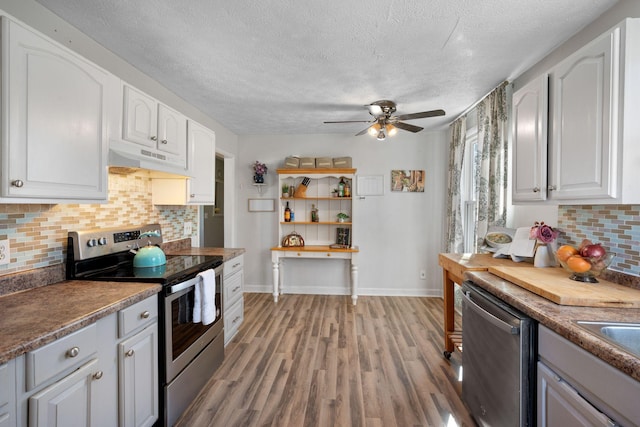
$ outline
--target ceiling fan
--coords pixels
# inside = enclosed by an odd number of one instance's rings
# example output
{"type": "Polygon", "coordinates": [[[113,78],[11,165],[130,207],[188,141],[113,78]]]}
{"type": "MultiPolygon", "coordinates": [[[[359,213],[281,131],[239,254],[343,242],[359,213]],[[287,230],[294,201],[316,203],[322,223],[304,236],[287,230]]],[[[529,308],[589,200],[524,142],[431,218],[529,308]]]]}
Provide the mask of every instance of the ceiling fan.
{"type": "Polygon", "coordinates": [[[358,136],[367,133],[373,136],[376,136],[378,140],[383,140],[388,136],[392,136],[396,134],[398,129],[416,133],[424,128],[403,122],[403,120],[411,120],[445,115],[445,111],[440,109],[409,114],[397,115],[392,115],[396,110],[396,106],[395,102],[388,100],[380,100],[367,105],[370,114],[374,118],[370,120],[338,121],[325,121],[324,124],[341,123],[373,123],[369,126],[355,135],[358,136]]]}

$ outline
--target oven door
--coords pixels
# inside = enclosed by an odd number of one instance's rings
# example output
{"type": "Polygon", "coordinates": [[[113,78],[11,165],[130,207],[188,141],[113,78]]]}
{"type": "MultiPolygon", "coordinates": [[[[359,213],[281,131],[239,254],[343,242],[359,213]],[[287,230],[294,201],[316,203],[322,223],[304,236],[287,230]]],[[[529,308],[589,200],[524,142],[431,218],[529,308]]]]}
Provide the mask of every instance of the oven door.
{"type": "Polygon", "coordinates": [[[165,336],[165,349],[166,383],[170,383],[202,350],[205,346],[214,340],[218,335],[223,333],[222,308],[221,304],[222,280],[222,267],[215,268],[216,286],[215,302],[216,310],[215,321],[211,324],[193,323],[193,308],[195,292],[195,288],[201,280],[198,276],[181,283],[170,286],[164,302],[165,326],[164,330],[165,336]]]}

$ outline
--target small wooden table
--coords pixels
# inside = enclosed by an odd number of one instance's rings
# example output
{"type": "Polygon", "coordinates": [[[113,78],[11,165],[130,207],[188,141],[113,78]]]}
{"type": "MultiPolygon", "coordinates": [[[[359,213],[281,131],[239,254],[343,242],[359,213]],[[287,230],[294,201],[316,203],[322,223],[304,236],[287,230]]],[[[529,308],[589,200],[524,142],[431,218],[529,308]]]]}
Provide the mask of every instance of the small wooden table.
{"type": "Polygon", "coordinates": [[[465,254],[441,253],[439,256],[439,264],[443,269],[444,305],[444,356],[448,359],[456,348],[462,352],[462,330],[455,330],[454,317],[454,284],[460,285],[463,281],[464,272],[469,271],[487,271],[489,267],[498,266],[513,266],[524,265],[531,266],[531,263],[515,263],[511,259],[499,258],[493,258],[492,254],[465,254]]]}
{"type": "Polygon", "coordinates": [[[351,266],[351,292],[352,304],[356,306],[358,295],[358,277],[357,256],[359,252],[358,247],[339,249],[330,248],[329,246],[315,246],[311,245],[302,247],[271,247],[272,255],[273,291],[274,302],[278,301],[279,294],[282,294],[283,288],[282,278],[279,272],[282,259],[291,258],[340,259],[349,261],[351,266]]]}

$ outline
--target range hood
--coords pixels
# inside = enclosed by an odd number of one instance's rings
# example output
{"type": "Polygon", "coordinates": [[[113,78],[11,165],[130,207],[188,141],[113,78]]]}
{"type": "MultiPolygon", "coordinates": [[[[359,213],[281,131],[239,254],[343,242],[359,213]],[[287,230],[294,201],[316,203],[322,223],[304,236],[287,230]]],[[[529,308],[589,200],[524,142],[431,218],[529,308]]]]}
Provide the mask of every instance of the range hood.
{"type": "Polygon", "coordinates": [[[118,174],[130,174],[145,171],[152,177],[163,178],[187,178],[191,175],[187,169],[153,157],[153,153],[149,152],[147,157],[142,149],[140,154],[134,154],[130,152],[110,148],[108,162],[110,172],[118,174]]]}

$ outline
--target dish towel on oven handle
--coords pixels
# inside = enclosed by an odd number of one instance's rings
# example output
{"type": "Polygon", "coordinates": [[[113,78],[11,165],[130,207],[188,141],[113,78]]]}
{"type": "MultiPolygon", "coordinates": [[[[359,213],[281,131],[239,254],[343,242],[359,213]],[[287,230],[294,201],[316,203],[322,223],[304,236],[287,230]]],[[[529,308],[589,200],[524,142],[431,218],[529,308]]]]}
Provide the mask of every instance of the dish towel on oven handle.
{"type": "Polygon", "coordinates": [[[216,317],[215,297],[216,293],[216,281],[214,269],[209,269],[197,274],[201,279],[195,287],[194,297],[193,320],[194,323],[202,322],[203,325],[207,325],[213,323],[216,317]]]}

